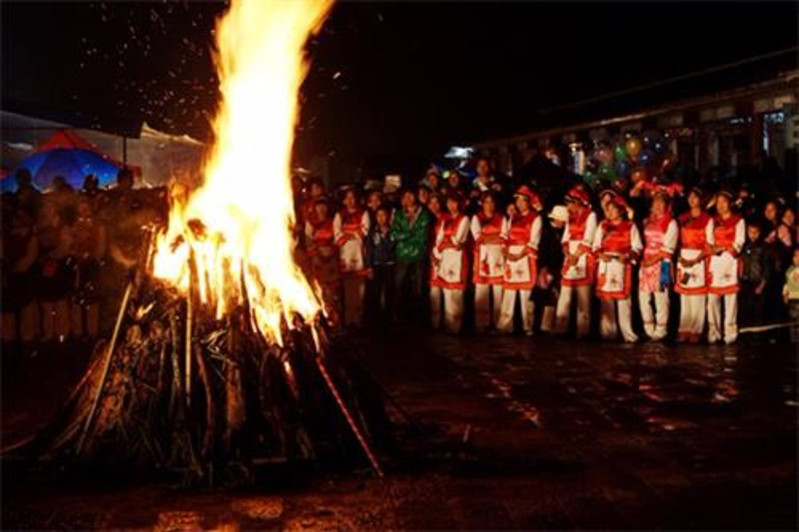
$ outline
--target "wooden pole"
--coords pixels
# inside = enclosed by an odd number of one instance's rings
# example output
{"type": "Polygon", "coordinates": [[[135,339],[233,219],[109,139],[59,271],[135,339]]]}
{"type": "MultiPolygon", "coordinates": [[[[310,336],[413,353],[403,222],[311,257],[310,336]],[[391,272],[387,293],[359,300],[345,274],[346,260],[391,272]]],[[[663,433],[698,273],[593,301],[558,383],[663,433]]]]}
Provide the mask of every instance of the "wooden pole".
{"type": "Polygon", "coordinates": [[[185,380],[184,389],[187,407],[191,405],[191,400],[192,358],[192,349],[193,309],[191,289],[191,281],[187,301],[187,311],[185,335],[185,363],[184,368],[185,380]]]}
{"type": "Polygon", "coordinates": [[[113,332],[109,345],[103,370],[98,387],[80,437],[77,448],[77,455],[81,454],[85,439],[90,429],[101,396],[103,391],[118,338],[121,326],[130,298],[133,289],[134,281],[130,280],[125,291],[113,332]]]}
{"type": "Polygon", "coordinates": [[[184,370],[185,380],[184,389],[187,407],[191,406],[192,380],[192,361],[194,314],[194,290],[196,282],[196,271],[194,265],[195,254],[192,249],[189,256],[189,283],[187,297],[184,359],[185,359],[184,370]]]}
{"type": "Polygon", "coordinates": [[[338,406],[368,459],[373,469],[379,478],[383,478],[384,474],[376,457],[364,437],[361,431],[343,400],[335,384],[329,374],[320,354],[322,353],[317,353],[315,359],[316,364],[326,384],[334,398],[338,406]]]}

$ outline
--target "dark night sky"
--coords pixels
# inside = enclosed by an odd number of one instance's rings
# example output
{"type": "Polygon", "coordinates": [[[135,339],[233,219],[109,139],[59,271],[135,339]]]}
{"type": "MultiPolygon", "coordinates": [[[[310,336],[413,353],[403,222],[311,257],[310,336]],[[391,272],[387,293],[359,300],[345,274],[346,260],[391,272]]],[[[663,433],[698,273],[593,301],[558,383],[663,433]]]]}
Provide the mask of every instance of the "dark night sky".
{"type": "MultiPolygon", "coordinates": [[[[384,154],[437,154],[451,143],[513,134],[535,129],[553,118],[540,112],[548,107],[797,45],[797,8],[794,2],[678,3],[381,3],[339,2],[317,41],[311,45],[315,63],[303,91],[306,98],[297,148],[300,155],[334,153],[355,164],[368,156],[384,154]]],[[[209,53],[214,17],[224,9],[224,4],[205,2],[149,3],[74,3],[2,2],[2,83],[4,107],[57,118],[79,113],[90,123],[118,131],[143,119],[158,129],[203,137],[216,100],[215,79],[209,53]]],[[[796,55],[788,55],[761,68],[775,70],[795,65],[796,55]]]]}

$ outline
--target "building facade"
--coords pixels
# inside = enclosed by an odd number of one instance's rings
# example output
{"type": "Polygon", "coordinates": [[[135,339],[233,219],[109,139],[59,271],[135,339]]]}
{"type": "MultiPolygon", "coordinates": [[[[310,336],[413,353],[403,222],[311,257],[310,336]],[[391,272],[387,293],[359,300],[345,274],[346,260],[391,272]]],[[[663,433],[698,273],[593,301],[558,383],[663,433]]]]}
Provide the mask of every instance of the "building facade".
{"type": "Polygon", "coordinates": [[[491,157],[501,172],[512,175],[514,170],[520,167],[532,152],[554,146],[563,150],[577,143],[589,149],[595,142],[616,138],[630,132],[640,135],[647,131],[657,131],[668,140],[671,150],[680,162],[703,172],[715,167],[734,170],[748,164],[756,164],[763,155],[774,158],[783,168],[788,150],[795,150],[799,141],[799,71],[794,70],[765,81],[692,99],[681,100],[621,116],[611,116],[597,120],[561,127],[540,130],[519,136],[483,141],[472,144],[478,154],[491,157]]]}

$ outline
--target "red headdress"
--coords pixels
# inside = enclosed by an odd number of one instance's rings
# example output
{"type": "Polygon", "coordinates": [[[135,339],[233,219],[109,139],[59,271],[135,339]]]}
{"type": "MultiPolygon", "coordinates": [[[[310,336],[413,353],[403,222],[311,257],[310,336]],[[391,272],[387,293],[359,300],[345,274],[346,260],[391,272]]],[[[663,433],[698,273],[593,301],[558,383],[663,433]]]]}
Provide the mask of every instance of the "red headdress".
{"type": "Polygon", "coordinates": [[[568,191],[565,197],[566,201],[580,204],[586,206],[590,206],[590,199],[588,193],[582,188],[575,187],[568,191]]]}
{"type": "Polygon", "coordinates": [[[523,185],[515,192],[514,197],[522,196],[527,198],[530,203],[532,207],[539,211],[543,208],[543,206],[538,195],[534,192],[526,185],[523,185]]]}

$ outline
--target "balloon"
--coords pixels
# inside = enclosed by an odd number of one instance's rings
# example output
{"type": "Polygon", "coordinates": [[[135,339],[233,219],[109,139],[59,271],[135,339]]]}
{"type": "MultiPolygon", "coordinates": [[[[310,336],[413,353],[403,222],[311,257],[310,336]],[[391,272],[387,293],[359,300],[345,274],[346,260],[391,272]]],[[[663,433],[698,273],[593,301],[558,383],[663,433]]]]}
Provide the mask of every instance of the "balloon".
{"type": "Polygon", "coordinates": [[[623,144],[619,144],[615,147],[614,154],[615,158],[617,162],[622,161],[627,161],[627,153],[625,148],[623,144]]]}
{"type": "Polygon", "coordinates": [[[599,169],[599,175],[600,179],[607,180],[612,180],[616,178],[616,172],[611,166],[607,165],[602,165],[599,169]]]}
{"type": "Polygon", "coordinates": [[[642,181],[646,181],[648,178],[648,173],[645,167],[637,167],[633,170],[631,178],[633,183],[637,183],[642,181]]]}
{"type": "Polygon", "coordinates": [[[648,165],[653,162],[655,157],[655,153],[650,149],[646,149],[640,154],[639,161],[642,165],[648,165]]]}
{"type": "Polygon", "coordinates": [[[638,160],[637,159],[642,150],[642,144],[639,138],[633,137],[628,139],[625,146],[627,154],[634,160],[638,160]]]}
{"type": "Polygon", "coordinates": [[[619,159],[616,164],[616,170],[617,174],[621,176],[625,176],[625,177],[629,175],[631,170],[631,166],[629,162],[625,159],[619,159]]]}
{"type": "Polygon", "coordinates": [[[610,148],[606,146],[598,147],[594,152],[594,156],[601,164],[606,165],[611,164],[614,156],[613,152],[610,148]]]}
{"type": "Polygon", "coordinates": [[[643,133],[642,140],[644,147],[648,148],[652,148],[657,141],[661,139],[660,133],[652,130],[648,130],[643,133]]]}
{"type": "Polygon", "coordinates": [[[652,147],[653,151],[658,154],[665,154],[668,150],[668,145],[666,141],[662,139],[657,139],[654,143],[652,147]]]}
{"type": "Polygon", "coordinates": [[[592,188],[595,188],[598,180],[598,178],[596,174],[592,172],[586,172],[583,177],[585,182],[592,188]]]}

